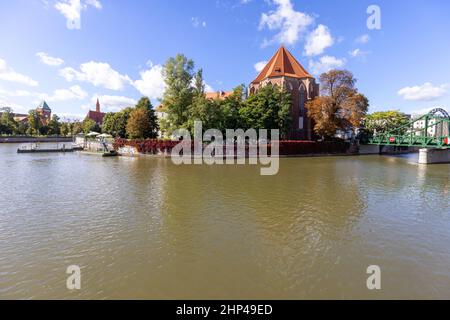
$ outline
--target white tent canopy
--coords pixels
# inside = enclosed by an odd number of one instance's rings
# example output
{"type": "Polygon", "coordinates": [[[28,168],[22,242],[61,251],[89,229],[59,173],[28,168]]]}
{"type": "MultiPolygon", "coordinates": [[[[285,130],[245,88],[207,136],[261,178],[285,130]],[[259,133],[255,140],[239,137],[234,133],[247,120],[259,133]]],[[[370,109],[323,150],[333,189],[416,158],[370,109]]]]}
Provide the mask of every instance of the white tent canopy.
{"type": "Polygon", "coordinates": [[[108,134],[100,134],[102,135],[98,135],[97,138],[112,138],[112,136],[108,134]]]}
{"type": "Polygon", "coordinates": [[[91,137],[98,136],[100,135],[100,133],[94,132],[90,132],[90,133],[85,136],[91,137]]]}

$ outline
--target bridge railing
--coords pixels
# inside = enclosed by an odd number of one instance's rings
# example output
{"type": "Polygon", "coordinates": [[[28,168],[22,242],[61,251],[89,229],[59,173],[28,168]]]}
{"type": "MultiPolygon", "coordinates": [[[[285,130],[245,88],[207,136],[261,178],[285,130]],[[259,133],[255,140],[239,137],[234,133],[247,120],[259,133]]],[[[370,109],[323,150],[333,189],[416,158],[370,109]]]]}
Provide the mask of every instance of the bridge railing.
{"type": "Polygon", "coordinates": [[[403,126],[396,128],[388,132],[383,132],[377,133],[369,140],[369,144],[393,146],[403,146],[429,148],[450,148],[450,118],[444,109],[435,109],[430,113],[420,117],[403,126]],[[439,111],[444,116],[438,117],[435,116],[439,111]],[[416,125],[419,121],[421,125],[416,125]]]}

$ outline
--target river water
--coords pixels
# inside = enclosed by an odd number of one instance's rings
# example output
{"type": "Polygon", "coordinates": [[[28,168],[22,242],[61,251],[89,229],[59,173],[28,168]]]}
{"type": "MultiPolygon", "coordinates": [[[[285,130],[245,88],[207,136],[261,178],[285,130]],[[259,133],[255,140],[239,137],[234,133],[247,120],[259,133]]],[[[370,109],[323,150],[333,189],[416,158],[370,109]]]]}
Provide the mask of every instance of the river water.
{"type": "Polygon", "coordinates": [[[115,298],[160,299],[375,299],[450,298],[450,165],[420,166],[414,163],[416,155],[404,157],[367,156],[281,159],[279,175],[260,177],[258,166],[174,166],[169,159],[141,158],[104,158],[79,154],[16,154],[17,145],[0,145],[0,298],[7,299],[111,299],[115,298]],[[70,291],[66,287],[66,267],[77,264],[81,269],[81,290],[70,291]],[[381,290],[369,291],[366,282],[370,264],[381,267],[381,290]]]}

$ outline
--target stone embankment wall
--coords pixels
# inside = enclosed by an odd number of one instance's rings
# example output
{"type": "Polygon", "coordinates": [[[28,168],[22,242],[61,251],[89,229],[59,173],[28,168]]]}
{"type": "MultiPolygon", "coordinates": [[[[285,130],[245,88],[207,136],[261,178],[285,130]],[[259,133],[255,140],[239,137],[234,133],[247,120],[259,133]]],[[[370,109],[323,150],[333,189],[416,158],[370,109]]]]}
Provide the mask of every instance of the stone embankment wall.
{"type": "Polygon", "coordinates": [[[47,143],[66,142],[72,142],[74,138],[70,137],[28,137],[24,136],[22,137],[0,137],[0,143],[47,143]]]}

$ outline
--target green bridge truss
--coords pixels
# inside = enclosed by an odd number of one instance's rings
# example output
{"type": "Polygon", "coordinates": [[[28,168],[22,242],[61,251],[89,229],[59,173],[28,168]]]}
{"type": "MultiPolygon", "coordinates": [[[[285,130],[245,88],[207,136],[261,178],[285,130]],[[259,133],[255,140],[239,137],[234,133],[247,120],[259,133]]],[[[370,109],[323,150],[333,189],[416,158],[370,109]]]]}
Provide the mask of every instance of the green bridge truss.
{"type": "Polygon", "coordinates": [[[438,108],[421,117],[416,119],[403,126],[387,132],[376,133],[373,138],[369,140],[369,144],[375,145],[398,146],[429,148],[433,148],[450,149],[450,116],[444,109],[438,108]]]}

